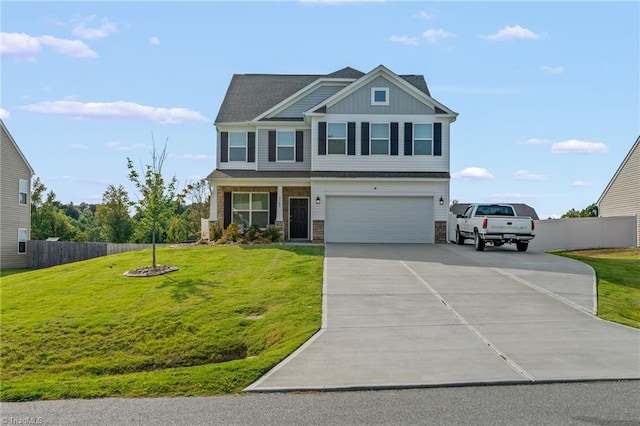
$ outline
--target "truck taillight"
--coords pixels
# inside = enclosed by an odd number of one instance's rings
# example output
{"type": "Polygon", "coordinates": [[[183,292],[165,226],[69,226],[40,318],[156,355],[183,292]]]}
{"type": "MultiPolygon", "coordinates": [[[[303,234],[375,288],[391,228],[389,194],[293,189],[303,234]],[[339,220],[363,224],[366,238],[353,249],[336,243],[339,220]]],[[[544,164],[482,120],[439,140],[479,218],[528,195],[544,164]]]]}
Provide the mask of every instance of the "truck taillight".
{"type": "Polygon", "coordinates": [[[486,217],[484,217],[482,224],[482,228],[485,229],[487,229],[488,225],[488,218],[486,217]]]}
{"type": "Polygon", "coordinates": [[[535,224],[534,220],[531,220],[531,230],[534,231],[535,229],[535,224]]]}

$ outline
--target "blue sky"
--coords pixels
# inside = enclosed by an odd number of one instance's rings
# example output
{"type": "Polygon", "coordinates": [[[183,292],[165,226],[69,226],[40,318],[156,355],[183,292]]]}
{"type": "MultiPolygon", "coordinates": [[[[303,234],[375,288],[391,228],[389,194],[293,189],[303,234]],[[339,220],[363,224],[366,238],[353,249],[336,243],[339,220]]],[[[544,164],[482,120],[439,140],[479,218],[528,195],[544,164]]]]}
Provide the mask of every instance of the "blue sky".
{"type": "Polygon", "coordinates": [[[285,2],[1,2],[1,90],[0,115],[42,181],[63,201],[99,203],[107,184],[123,185],[133,193],[133,187],[127,180],[126,157],[139,164],[148,162],[152,133],[158,145],[169,139],[165,174],[176,176],[182,184],[207,176],[215,167],[215,133],[213,122],[233,73],[329,73],[347,66],[367,72],[381,64],[399,74],[424,74],[433,97],[460,114],[451,131],[451,198],[464,202],[522,202],[534,206],[541,218],[560,215],[572,208],[581,209],[597,200],[640,133],[640,2],[443,2],[345,1],[285,2]]]}

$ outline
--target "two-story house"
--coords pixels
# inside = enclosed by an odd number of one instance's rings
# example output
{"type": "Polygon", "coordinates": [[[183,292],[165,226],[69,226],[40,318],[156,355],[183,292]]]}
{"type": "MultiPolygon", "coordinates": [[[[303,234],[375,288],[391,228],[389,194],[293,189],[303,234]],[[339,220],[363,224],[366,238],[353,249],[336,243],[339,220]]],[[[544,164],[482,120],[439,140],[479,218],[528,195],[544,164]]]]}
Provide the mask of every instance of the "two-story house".
{"type": "Polygon", "coordinates": [[[27,268],[29,264],[27,254],[27,242],[30,236],[31,223],[31,201],[30,197],[31,177],[35,173],[1,119],[0,122],[0,140],[1,144],[0,161],[0,269],[17,268],[27,268]]]}
{"type": "Polygon", "coordinates": [[[215,122],[217,133],[217,167],[208,177],[211,188],[210,220],[225,228],[232,222],[245,225],[275,226],[282,230],[285,241],[310,240],[316,242],[427,243],[446,242],[450,175],[450,124],[456,120],[457,114],[431,97],[423,75],[398,75],[381,65],[366,74],[348,67],[327,75],[235,74],[232,79],[215,122]]]}

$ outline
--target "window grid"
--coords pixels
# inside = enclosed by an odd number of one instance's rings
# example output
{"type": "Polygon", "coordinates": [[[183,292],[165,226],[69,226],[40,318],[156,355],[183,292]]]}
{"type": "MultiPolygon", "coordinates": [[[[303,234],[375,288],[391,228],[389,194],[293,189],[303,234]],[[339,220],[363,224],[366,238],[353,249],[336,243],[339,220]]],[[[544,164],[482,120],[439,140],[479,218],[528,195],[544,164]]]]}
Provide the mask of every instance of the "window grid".
{"type": "Polygon", "coordinates": [[[295,159],[295,132],[291,131],[279,131],[277,135],[276,147],[277,162],[293,162],[295,159]]]}
{"type": "Polygon", "coordinates": [[[27,205],[28,201],[28,181],[20,178],[19,183],[19,194],[18,201],[20,205],[27,205]]]}
{"type": "Polygon", "coordinates": [[[239,225],[243,225],[247,228],[254,224],[258,224],[263,229],[267,227],[269,219],[269,193],[250,193],[234,192],[232,198],[232,211],[233,221],[239,225]]]}
{"type": "Polygon", "coordinates": [[[423,123],[425,124],[418,123],[414,123],[413,134],[414,135],[413,142],[413,151],[414,155],[433,155],[433,125],[429,123],[423,123]]]}
{"type": "Polygon", "coordinates": [[[327,153],[330,154],[346,154],[347,136],[347,123],[328,123],[327,130],[327,146],[328,144],[327,153]]]}
{"type": "Polygon", "coordinates": [[[247,136],[246,132],[229,132],[229,161],[240,161],[247,162],[247,136]]]}
{"type": "Polygon", "coordinates": [[[371,155],[389,155],[390,128],[389,123],[371,123],[370,134],[370,151],[371,155]]]}

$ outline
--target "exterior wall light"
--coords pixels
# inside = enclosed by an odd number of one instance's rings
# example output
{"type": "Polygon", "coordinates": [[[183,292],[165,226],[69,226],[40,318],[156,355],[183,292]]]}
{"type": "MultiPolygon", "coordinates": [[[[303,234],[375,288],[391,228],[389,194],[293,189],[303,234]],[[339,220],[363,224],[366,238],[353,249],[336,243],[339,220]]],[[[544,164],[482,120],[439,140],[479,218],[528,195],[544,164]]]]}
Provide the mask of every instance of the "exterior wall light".
{"type": "Polygon", "coordinates": [[[316,205],[317,204],[320,204],[320,200],[321,201],[319,196],[317,196],[315,200],[316,205]]]}
{"type": "Polygon", "coordinates": [[[442,196],[441,196],[439,200],[439,204],[440,206],[444,205],[444,200],[442,196]]]}

